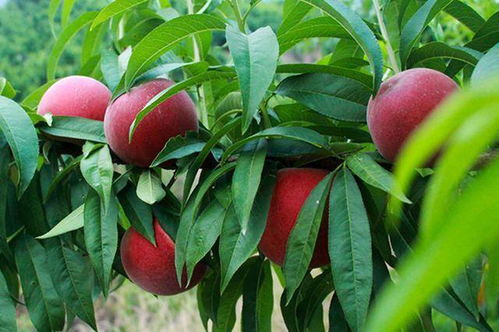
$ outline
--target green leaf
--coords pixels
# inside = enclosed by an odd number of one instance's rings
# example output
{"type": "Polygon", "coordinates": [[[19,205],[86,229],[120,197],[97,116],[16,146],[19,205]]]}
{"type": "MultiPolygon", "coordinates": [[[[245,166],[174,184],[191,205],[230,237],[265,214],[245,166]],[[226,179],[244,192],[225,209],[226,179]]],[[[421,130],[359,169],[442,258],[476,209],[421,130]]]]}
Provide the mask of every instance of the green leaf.
{"type": "Polygon", "coordinates": [[[84,224],[84,217],[83,215],[84,211],[84,207],[85,206],[81,205],[62,220],[48,232],[41,236],[37,237],[37,239],[46,239],[59,236],[66,233],[82,228],[83,228],[84,224]]]}
{"type": "Polygon", "coordinates": [[[313,189],[303,205],[297,218],[296,223],[291,232],[287,243],[283,271],[286,281],[287,303],[291,301],[292,297],[301,283],[309,268],[314,251],[317,238],[322,221],[332,179],[334,173],[330,173],[313,189]]]}
{"type": "Polygon", "coordinates": [[[451,46],[441,42],[431,42],[411,52],[410,56],[407,60],[407,67],[410,68],[416,67],[425,61],[440,58],[448,58],[460,61],[475,66],[483,55],[481,53],[470,48],[463,47],[451,46]]]}
{"type": "Polygon", "coordinates": [[[499,186],[499,161],[495,160],[487,166],[463,192],[445,216],[446,221],[438,235],[431,241],[420,241],[415,245],[413,253],[400,263],[398,282],[385,290],[373,310],[367,325],[366,330],[380,330],[391,331],[403,326],[411,317],[412,313],[420,308],[447,282],[448,278],[453,277],[465,263],[477,255],[481,249],[496,240],[499,235],[499,226],[495,217],[499,212],[499,205],[494,194],[499,186]],[[459,250],[456,250],[456,243],[459,243],[459,250]],[[441,269],[443,262],[445,262],[445,269],[441,269]]]}
{"type": "Polygon", "coordinates": [[[46,134],[57,137],[102,143],[107,143],[104,133],[103,122],[79,117],[53,116],[51,126],[41,126],[39,130],[46,134]]]}
{"type": "Polygon", "coordinates": [[[364,324],[367,315],[373,283],[373,268],[370,227],[368,218],[359,188],[353,176],[347,169],[343,168],[338,173],[334,181],[329,199],[329,252],[335,289],[349,325],[353,331],[359,331],[364,324]]]}
{"type": "Polygon", "coordinates": [[[238,159],[232,181],[232,192],[234,208],[241,224],[242,230],[247,230],[248,222],[256,195],[260,184],[262,173],[264,167],[267,150],[267,143],[264,139],[260,139],[253,149],[241,153],[238,159]]]}
{"type": "Polygon", "coordinates": [[[363,84],[356,80],[350,78],[334,75],[322,73],[314,73],[289,77],[281,82],[276,92],[277,94],[291,98],[319,113],[328,117],[341,121],[366,122],[366,115],[367,105],[372,94],[371,90],[363,84]]]}
{"type": "Polygon", "coordinates": [[[222,128],[215,133],[213,135],[206,144],[191,165],[186,176],[183,190],[184,194],[184,202],[187,202],[191,188],[194,182],[197,173],[199,169],[211,151],[227,133],[231,131],[239,125],[240,125],[240,118],[235,118],[229,122],[222,128]]]}
{"type": "Polygon", "coordinates": [[[137,195],[141,200],[150,205],[160,201],[166,196],[166,192],[163,188],[161,180],[153,171],[149,170],[144,170],[141,174],[138,181],[137,188],[137,195]]]}
{"type": "Polygon", "coordinates": [[[460,1],[452,1],[445,9],[445,11],[452,16],[468,27],[471,31],[476,32],[484,25],[485,19],[478,13],[469,5],[464,2],[460,1]]]}
{"type": "Polygon", "coordinates": [[[202,14],[198,15],[189,15],[176,18],[164,23],[152,31],[137,44],[130,59],[127,71],[125,75],[125,81],[127,87],[131,86],[135,78],[147,70],[147,68],[163,54],[174,47],[179,43],[189,37],[191,37],[203,32],[218,30],[223,30],[225,26],[224,22],[213,16],[202,14]]]}
{"type": "Polygon", "coordinates": [[[482,82],[487,81],[487,79],[490,79],[499,74],[499,43],[489,50],[486,55],[481,58],[473,72],[471,79],[471,84],[478,85],[482,82]]]}
{"type": "Polygon", "coordinates": [[[107,145],[100,147],[94,144],[88,142],[83,146],[84,157],[80,163],[80,169],[83,176],[87,182],[98,194],[104,205],[104,210],[107,211],[111,197],[114,170],[109,148],[107,145]]]}
{"type": "Polygon", "coordinates": [[[286,4],[285,2],[284,7],[283,20],[280,26],[278,32],[279,35],[283,34],[296,25],[302,21],[312,9],[313,7],[309,4],[301,1],[291,0],[292,4],[290,4],[290,8],[286,8],[286,4]]]}
{"type": "Polygon", "coordinates": [[[478,320],[480,316],[480,313],[478,305],[478,298],[482,281],[482,258],[478,257],[469,264],[465,266],[464,270],[459,273],[458,276],[451,281],[452,290],[466,307],[473,315],[478,320]]]}
{"type": "Polygon", "coordinates": [[[26,97],[25,97],[21,103],[22,106],[26,106],[33,109],[37,107],[42,97],[51,85],[52,86],[56,81],[57,80],[52,80],[37,88],[33,91],[26,97]]]}
{"type": "Polygon", "coordinates": [[[88,273],[90,266],[88,259],[84,258],[82,254],[68,248],[59,237],[58,239],[52,239],[47,242],[47,248],[48,264],[51,270],[51,273],[55,288],[65,303],[69,310],[92,327],[95,330],[97,330],[92,297],[93,283],[93,277],[88,273]]]}
{"type": "Polygon", "coordinates": [[[265,138],[284,138],[304,142],[322,149],[326,149],[327,145],[327,139],[318,133],[310,129],[298,127],[274,127],[269,129],[264,130],[246,138],[240,140],[229,147],[224,153],[222,157],[222,162],[225,162],[233,154],[249,142],[265,138]]]}
{"type": "Polygon", "coordinates": [[[276,36],[270,27],[261,28],[254,32],[248,35],[241,32],[234,26],[228,25],[226,31],[226,37],[229,48],[239,79],[242,96],[243,109],[242,132],[246,132],[258,110],[259,105],[273,80],[279,55],[279,45],[276,36]]]}
{"type": "Polygon", "coordinates": [[[0,316],[0,332],[17,332],[16,319],[16,307],[15,303],[11,298],[7,282],[2,272],[0,270],[0,312],[2,313],[0,316]]]}
{"type": "Polygon", "coordinates": [[[152,243],[155,244],[155,234],[153,224],[153,216],[151,207],[143,202],[137,195],[136,190],[133,186],[129,186],[119,194],[119,200],[124,210],[127,217],[130,221],[133,228],[137,231],[152,243]]]}
{"type": "Polygon", "coordinates": [[[82,29],[89,24],[96,16],[98,12],[88,12],[83,14],[76,19],[67,26],[64,29],[59,36],[49,56],[47,66],[47,80],[49,81],[55,78],[56,69],[57,65],[67,43],[82,29]]]}
{"type": "Polygon", "coordinates": [[[2,77],[0,77],[0,96],[3,96],[10,99],[14,98],[16,96],[16,92],[15,90],[9,81],[2,77]]]}
{"type": "Polygon", "coordinates": [[[300,0],[303,2],[324,11],[329,16],[337,21],[352,37],[364,51],[368,58],[373,72],[373,82],[374,91],[376,92],[381,84],[383,73],[383,58],[381,50],[374,34],[366,23],[353,11],[344,4],[337,0],[300,0]]]}
{"type": "Polygon", "coordinates": [[[36,241],[27,235],[23,235],[17,241],[15,251],[16,262],[29,314],[35,328],[40,331],[59,331],[63,329],[65,320],[65,315],[64,306],[55,289],[49,269],[45,249],[36,241]]]}
{"type": "Polygon", "coordinates": [[[278,35],[280,54],[283,54],[304,39],[320,37],[325,37],[347,39],[351,39],[351,36],[339,22],[328,16],[322,16],[302,22],[290,28],[284,33],[278,35]]]}
{"type": "Polygon", "coordinates": [[[82,158],[82,156],[78,156],[80,157],[75,158],[66,164],[64,168],[55,174],[55,176],[50,184],[50,185],[47,190],[43,199],[45,203],[49,200],[51,196],[58,187],[61,182],[70,175],[73,170],[79,165],[82,158]]]}
{"type": "Polygon", "coordinates": [[[412,203],[402,192],[397,192],[394,187],[393,175],[378,164],[369,154],[364,153],[360,153],[349,156],[346,160],[346,163],[349,169],[366,183],[384,191],[392,194],[400,200],[406,203],[412,203]]]}
{"type": "Polygon", "coordinates": [[[255,267],[250,270],[245,280],[243,292],[242,322],[241,329],[244,332],[250,332],[254,331],[265,332],[270,332],[272,328],[273,296],[273,285],[271,263],[260,258],[255,267]]]}
{"type": "Polygon", "coordinates": [[[230,212],[215,200],[213,200],[199,216],[193,226],[190,233],[186,253],[186,263],[188,279],[190,281],[193,272],[197,264],[206,256],[217,240],[221,232],[222,225],[225,218],[230,212]]]}
{"type": "Polygon", "coordinates": [[[94,19],[90,29],[94,29],[95,27],[111,18],[128,11],[133,8],[148,1],[146,0],[117,0],[112,2],[102,9],[94,19]]]}
{"type": "Polygon", "coordinates": [[[275,182],[275,176],[269,175],[263,179],[262,183],[253,205],[249,222],[251,226],[244,233],[233,208],[231,210],[224,221],[219,246],[219,250],[222,276],[221,283],[221,290],[224,291],[236,272],[243,264],[255,251],[265,229],[272,194],[275,182]]]}
{"type": "Polygon", "coordinates": [[[161,164],[170,160],[179,159],[199,152],[203,149],[206,144],[206,142],[197,138],[180,136],[172,138],[168,140],[164,147],[152,163],[151,166],[155,167],[161,164]]]}
{"type": "Polygon", "coordinates": [[[455,297],[455,295],[448,291],[444,289],[441,293],[436,296],[431,302],[431,306],[443,314],[462,324],[475,328],[480,331],[493,332],[487,324],[483,324],[475,318],[471,312],[469,312],[459,299],[455,297]]]}
{"type": "Polygon", "coordinates": [[[429,0],[425,2],[406,24],[403,29],[401,34],[400,49],[400,57],[402,65],[405,69],[407,60],[412,50],[418,42],[424,30],[437,14],[455,0],[429,0]]]}
{"type": "Polygon", "coordinates": [[[49,26],[51,27],[52,33],[55,37],[55,24],[54,20],[60,5],[61,0],[50,0],[48,11],[49,26]]]}
{"type": "Polygon", "coordinates": [[[63,0],[63,3],[61,11],[61,26],[64,27],[66,26],[70,18],[70,15],[76,0],[63,0]]]}
{"type": "Polygon", "coordinates": [[[29,117],[23,109],[15,102],[0,95],[0,130],[5,137],[11,149],[18,168],[19,180],[19,184],[17,189],[18,197],[22,195],[27,188],[35,173],[38,161],[38,138],[35,130],[29,117]]]}
{"type": "Polygon", "coordinates": [[[276,73],[300,73],[298,74],[307,73],[326,73],[353,79],[363,83],[366,87],[371,88],[373,79],[372,76],[359,71],[341,67],[328,65],[312,64],[301,63],[299,64],[282,64],[277,67],[276,73]]]}
{"type": "Polygon", "coordinates": [[[96,191],[90,189],[85,200],[84,213],[84,232],[85,244],[92,264],[104,294],[107,297],[109,289],[109,284],[111,280],[111,275],[112,267],[118,245],[118,231],[117,227],[118,209],[116,200],[112,199],[109,203],[108,209],[105,213],[99,197],[96,191]]]}
{"type": "Polygon", "coordinates": [[[189,78],[181,82],[175,84],[164,90],[152,98],[137,115],[130,128],[129,139],[131,140],[136,129],[145,116],[155,109],[156,107],[167,99],[181,91],[185,90],[191,87],[208,81],[217,80],[228,79],[232,78],[236,75],[232,72],[207,71],[203,73],[189,78]]]}

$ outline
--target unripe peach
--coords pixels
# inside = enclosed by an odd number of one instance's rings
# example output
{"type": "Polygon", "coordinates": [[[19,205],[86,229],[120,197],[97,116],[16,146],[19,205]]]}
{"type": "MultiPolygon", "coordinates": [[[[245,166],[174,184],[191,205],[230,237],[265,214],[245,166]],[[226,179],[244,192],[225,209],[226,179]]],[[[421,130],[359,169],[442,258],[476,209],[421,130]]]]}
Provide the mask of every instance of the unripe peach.
{"type": "Polygon", "coordinates": [[[83,76],[69,76],[59,80],[50,87],[45,93],[40,101],[38,108],[38,113],[42,115],[49,113],[55,116],[71,116],[103,121],[107,106],[111,98],[111,93],[105,85],[98,81],[92,78],[83,76]]]}
{"type": "Polygon", "coordinates": [[[154,96],[174,84],[173,82],[165,79],[157,79],[133,88],[127,93],[116,99],[108,108],[104,121],[105,135],[112,150],[125,162],[141,167],[148,167],[170,138],[180,135],[184,135],[188,131],[198,131],[198,126],[197,114],[193,102],[185,91],[180,92],[169,98],[159,105],[142,120],[136,129],[132,141],[129,143],[129,130],[136,116],[154,96]]]}
{"type": "Polygon", "coordinates": [[[394,162],[402,147],[412,132],[451,94],[458,89],[458,85],[449,77],[435,70],[423,68],[417,68],[402,72],[394,76],[383,83],[376,97],[369,102],[367,114],[367,121],[373,140],[379,151],[387,160],[394,162]]]}
{"type": "MultiPolygon", "coordinates": [[[[321,169],[292,168],[280,170],[277,175],[277,181],[273,193],[265,231],[260,242],[259,247],[265,256],[278,265],[283,265],[285,257],[287,242],[302,207],[311,192],[329,172],[321,169]]],[[[328,225],[327,218],[328,214],[327,209],[324,212],[323,218],[310,265],[311,268],[322,266],[329,263],[328,246],[328,225]]]]}
{"type": "Polygon", "coordinates": [[[174,295],[185,291],[197,285],[201,280],[206,270],[206,266],[201,263],[195,267],[191,282],[188,287],[179,285],[176,274],[175,263],[175,244],[168,234],[164,231],[157,220],[154,220],[154,224],[156,247],[133,228],[128,229],[122,240],[120,248],[121,257],[124,268],[129,278],[136,284],[143,289],[154,294],[161,295],[174,295]]]}

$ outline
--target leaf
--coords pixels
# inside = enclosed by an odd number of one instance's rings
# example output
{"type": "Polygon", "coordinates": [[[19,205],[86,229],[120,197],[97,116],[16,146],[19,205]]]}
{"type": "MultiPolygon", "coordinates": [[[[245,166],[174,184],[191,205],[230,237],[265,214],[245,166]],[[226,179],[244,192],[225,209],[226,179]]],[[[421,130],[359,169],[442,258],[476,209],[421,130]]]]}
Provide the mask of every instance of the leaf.
{"type": "Polygon", "coordinates": [[[73,170],[79,165],[82,158],[82,156],[78,156],[80,157],[75,158],[66,164],[64,168],[55,174],[55,176],[50,184],[50,185],[47,190],[43,199],[45,203],[49,200],[51,196],[58,187],[61,182],[70,175],[73,170]]]}
{"type": "Polygon", "coordinates": [[[298,127],[274,127],[262,131],[246,138],[240,140],[229,147],[224,153],[222,157],[222,162],[225,162],[233,154],[249,142],[264,138],[285,138],[304,142],[319,148],[325,149],[327,145],[327,141],[325,137],[310,129],[298,127]]]}
{"type": "Polygon", "coordinates": [[[249,271],[244,283],[243,294],[242,321],[241,330],[244,332],[257,331],[261,332],[272,331],[273,293],[273,284],[271,267],[270,262],[260,259],[257,265],[249,271]]]}
{"type": "Polygon", "coordinates": [[[433,59],[440,58],[448,58],[460,61],[475,66],[483,55],[481,53],[470,48],[462,47],[450,46],[444,43],[438,42],[431,42],[411,52],[410,56],[407,60],[407,67],[410,68],[416,67],[423,62],[433,59]]]}
{"type": "Polygon", "coordinates": [[[431,302],[432,307],[445,315],[462,324],[475,328],[480,331],[486,331],[493,332],[488,326],[481,323],[475,318],[471,312],[469,312],[459,299],[455,297],[455,295],[448,291],[444,289],[441,293],[436,296],[431,302]]]}
{"type": "Polygon", "coordinates": [[[69,310],[92,327],[95,330],[97,330],[92,296],[93,286],[93,279],[88,273],[90,266],[88,259],[85,259],[82,254],[72,250],[65,245],[60,238],[56,239],[52,239],[47,242],[47,248],[48,264],[51,270],[51,273],[55,288],[65,303],[69,310]]]}
{"type": "Polygon", "coordinates": [[[43,126],[39,129],[44,133],[52,136],[87,141],[91,141],[97,143],[107,143],[104,133],[103,122],[79,117],[53,116],[51,126],[43,126]]]}
{"type": "Polygon", "coordinates": [[[311,10],[313,8],[310,4],[300,1],[292,0],[293,4],[290,4],[291,8],[286,9],[286,4],[285,2],[284,7],[283,20],[279,28],[278,33],[279,35],[283,34],[303,20],[311,10]]]}
{"type": "Polygon", "coordinates": [[[36,241],[27,235],[22,235],[16,242],[15,252],[16,262],[29,314],[35,328],[40,331],[59,331],[63,329],[65,320],[65,315],[64,306],[55,289],[48,266],[46,254],[44,248],[36,241]]]}
{"type": "Polygon", "coordinates": [[[150,205],[160,201],[166,196],[166,192],[163,188],[161,180],[155,173],[149,170],[146,170],[141,173],[137,186],[137,195],[141,200],[150,205]]]}
{"type": "Polygon", "coordinates": [[[259,105],[273,80],[279,55],[279,45],[276,36],[270,27],[261,28],[254,32],[248,35],[241,32],[234,26],[228,25],[226,31],[226,37],[229,48],[239,79],[242,96],[243,109],[242,132],[245,133],[249,127],[255,115],[258,111],[259,105]]]}
{"type": "Polygon", "coordinates": [[[170,160],[179,159],[199,152],[203,149],[206,144],[206,142],[196,138],[180,136],[172,138],[168,140],[164,147],[152,163],[150,167],[155,167],[161,164],[170,160]]]}
{"type": "Polygon", "coordinates": [[[2,313],[0,316],[0,331],[5,332],[17,332],[16,319],[16,307],[15,303],[11,298],[7,282],[2,272],[0,270],[0,312],[2,313]]]}
{"type": "Polygon", "coordinates": [[[147,2],[147,0],[117,0],[112,2],[102,9],[94,19],[90,28],[92,30],[100,24],[106,21],[111,18],[128,11],[133,8],[147,2]]]}
{"type": "Polygon", "coordinates": [[[267,149],[267,142],[262,138],[255,147],[251,150],[243,152],[239,156],[232,180],[232,192],[234,208],[241,224],[242,230],[247,230],[248,222],[256,195],[260,184],[262,173],[264,167],[267,149]]]}
{"type": "Polygon", "coordinates": [[[153,223],[153,216],[151,207],[143,201],[137,196],[136,190],[133,186],[129,186],[119,194],[119,200],[124,210],[127,217],[130,221],[133,228],[137,231],[152,243],[156,245],[153,223]]]}
{"type": "Polygon", "coordinates": [[[85,206],[81,205],[62,220],[54,227],[50,231],[45,234],[41,236],[37,237],[37,239],[46,239],[59,236],[66,233],[82,228],[83,228],[84,224],[84,218],[83,214],[85,206]]]}
{"type": "Polygon", "coordinates": [[[437,14],[455,0],[428,0],[417,11],[406,24],[402,30],[400,45],[400,57],[402,65],[405,69],[407,60],[412,50],[416,45],[420,38],[424,30],[437,14]]]}
{"type": "Polygon", "coordinates": [[[279,33],[278,37],[280,53],[281,55],[303,40],[310,38],[323,37],[347,39],[352,39],[351,35],[334,19],[328,16],[322,16],[305,21],[295,25],[296,26],[291,27],[284,33],[279,33]]]}
{"type": "Polygon", "coordinates": [[[50,0],[48,11],[49,26],[51,27],[52,33],[55,37],[55,24],[54,20],[60,5],[61,0],[50,0]]]}
{"type": "Polygon", "coordinates": [[[283,272],[285,277],[286,283],[287,303],[289,303],[302,281],[309,268],[313,255],[318,234],[320,229],[332,179],[334,173],[330,173],[312,190],[302,207],[287,242],[285,260],[284,259],[283,272]]]}
{"type": "Polygon", "coordinates": [[[346,30],[365,52],[370,62],[371,68],[374,74],[373,79],[373,89],[375,93],[381,84],[383,73],[383,58],[381,50],[374,34],[365,22],[353,11],[344,4],[337,0],[300,0],[303,2],[324,11],[329,16],[337,21],[346,30]]]}
{"type": "Polygon", "coordinates": [[[52,80],[40,86],[33,91],[26,97],[25,97],[21,103],[22,106],[26,106],[33,109],[37,107],[42,97],[51,85],[52,86],[56,81],[57,80],[52,80]]]}
{"type": "Polygon", "coordinates": [[[57,65],[67,43],[82,29],[86,26],[97,16],[97,12],[87,12],[83,14],[76,19],[67,26],[64,29],[59,36],[54,46],[53,47],[48,59],[46,75],[47,75],[47,80],[49,81],[54,79],[57,65]]]}
{"type": "Polygon", "coordinates": [[[83,176],[87,182],[98,194],[104,205],[105,212],[110,204],[114,170],[109,148],[107,145],[100,147],[88,142],[83,146],[84,157],[80,163],[80,169],[83,176]]]}
{"type": "Polygon", "coordinates": [[[186,253],[186,263],[188,280],[190,281],[193,272],[197,264],[206,256],[217,240],[221,232],[222,225],[225,218],[229,212],[228,208],[227,210],[214,199],[199,216],[193,226],[190,233],[186,253]]]}
{"type": "Polygon", "coordinates": [[[67,25],[69,18],[70,20],[70,15],[76,0],[63,0],[63,3],[61,11],[61,26],[64,27],[67,25]]]}
{"type": "Polygon", "coordinates": [[[367,105],[372,94],[371,90],[363,84],[356,80],[345,77],[330,74],[320,73],[313,73],[289,77],[282,81],[278,87],[276,93],[283,96],[289,97],[317,112],[331,118],[342,121],[365,122],[367,105]]]}
{"type": "Polygon", "coordinates": [[[364,324],[367,315],[373,283],[373,269],[370,228],[369,222],[360,191],[354,178],[348,169],[344,168],[339,171],[334,180],[329,200],[329,252],[334,283],[336,291],[348,324],[353,331],[359,331],[364,324]]]}
{"type": "Polygon", "coordinates": [[[412,203],[402,192],[397,192],[394,187],[393,175],[378,164],[374,160],[369,154],[364,153],[360,153],[349,156],[346,160],[346,163],[349,169],[366,183],[384,191],[392,194],[400,200],[406,203],[412,203]]]}
{"type": "Polygon", "coordinates": [[[445,9],[445,11],[452,16],[468,27],[471,31],[476,32],[484,25],[485,19],[470,6],[464,2],[460,1],[452,1],[445,9]]]}
{"type": "Polygon", "coordinates": [[[85,244],[93,267],[95,271],[104,295],[107,297],[111,278],[112,267],[118,244],[118,231],[117,226],[118,210],[116,201],[114,199],[110,200],[108,208],[106,212],[101,205],[101,202],[96,191],[90,189],[85,200],[84,213],[84,234],[85,244]]]}
{"type": "Polygon", "coordinates": [[[203,14],[198,15],[189,15],[176,18],[164,23],[152,31],[146,36],[136,45],[129,62],[127,71],[125,76],[126,87],[130,87],[136,77],[145,72],[149,66],[163,54],[174,47],[180,42],[188,38],[207,31],[222,30],[225,28],[224,22],[214,16],[203,14]]]}
{"type": "Polygon", "coordinates": [[[301,63],[299,64],[282,64],[277,67],[276,73],[326,73],[353,79],[363,83],[366,87],[371,88],[373,79],[372,76],[359,71],[341,67],[329,65],[311,64],[301,63]]]}
{"type": "Polygon", "coordinates": [[[19,105],[6,97],[0,96],[0,131],[5,137],[12,151],[18,169],[19,181],[17,192],[19,198],[27,188],[35,173],[38,161],[38,138],[35,130],[29,117],[19,105]]]}
{"type": "Polygon", "coordinates": [[[265,229],[272,194],[276,176],[268,175],[262,182],[254,203],[249,222],[250,226],[245,233],[243,231],[234,210],[231,208],[229,213],[224,221],[220,238],[219,251],[221,266],[221,290],[224,291],[236,272],[243,264],[254,252],[262,236],[265,229]]]}
{"type": "Polygon", "coordinates": [[[482,247],[495,241],[499,235],[499,226],[495,217],[499,211],[499,207],[493,193],[497,191],[499,184],[499,162],[496,160],[484,169],[467,188],[449,210],[445,217],[447,222],[437,236],[431,241],[426,242],[420,241],[415,244],[413,253],[400,263],[398,283],[388,287],[379,299],[370,317],[366,329],[371,330],[382,329],[388,331],[396,330],[409,320],[411,315],[433,296],[448,279],[457,273],[464,263],[476,256],[482,247]],[[459,250],[456,250],[455,243],[459,243],[459,250]],[[445,269],[440,268],[445,261],[445,269]]]}
{"type": "Polygon", "coordinates": [[[231,78],[235,76],[233,72],[208,71],[201,74],[194,76],[183,81],[175,84],[169,87],[153,97],[136,116],[135,119],[130,127],[129,137],[130,141],[137,127],[144,118],[148,114],[152,111],[160,104],[172,96],[179,92],[191,87],[208,81],[215,80],[227,79],[231,78]]]}
{"type": "Polygon", "coordinates": [[[477,85],[490,79],[499,74],[499,43],[489,50],[486,55],[481,58],[473,72],[471,79],[471,84],[477,85]]]}
{"type": "Polygon", "coordinates": [[[16,92],[15,90],[9,81],[2,77],[0,77],[0,96],[3,96],[10,99],[14,98],[16,96],[16,92]]]}

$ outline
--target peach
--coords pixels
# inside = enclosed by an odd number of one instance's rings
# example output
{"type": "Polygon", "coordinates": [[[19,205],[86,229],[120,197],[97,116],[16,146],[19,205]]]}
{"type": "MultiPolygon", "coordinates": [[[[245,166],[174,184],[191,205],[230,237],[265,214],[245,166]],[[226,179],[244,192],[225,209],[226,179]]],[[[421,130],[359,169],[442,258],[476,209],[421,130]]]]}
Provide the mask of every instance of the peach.
{"type": "Polygon", "coordinates": [[[450,78],[444,74],[431,69],[421,68],[416,68],[399,73],[383,83],[376,97],[369,102],[367,114],[367,121],[374,143],[383,157],[389,161],[394,162],[404,144],[410,135],[445,99],[458,89],[458,85],[450,78]]]}
{"type": "Polygon", "coordinates": [[[90,119],[103,121],[107,106],[111,98],[111,93],[105,85],[98,81],[92,78],[83,76],[69,76],[59,80],[47,90],[41,99],[38,108],[38,113],[42,115],[50,113],[55,116],[66,116],[81,117],[90,119]]]}
{"type": "Polygon", "coordinates": [[[111,148],[117,156],[127,163],[142,167],[149,167],[152,162],[170,138],[180,135],[184,135],[188,131],[197,131],[199,126],[195,107],[191,99],[185,91],[180,92],[164,101],[145,117],[137,127],[131,142],[129,142],[129,130],[136,116],[154,96],[174,84],[171,80],[157,79],[133,88],[127,93],[119,97],[108,107],[104,121],[104,128],[106,137],[111,148]]]}
{"type": "Polygon", "coordinates": [[[123,237],[120,248],[121,257],[124,268],[129,278],[136,284],[143,289],[154,294],[161,295],[174,295],[185,291],[197,285],[201,280],[206,270],[206,266],[201,263],[195,267],[192,279],[188,287],[179,285],[176,275],[175,264],[175,244],[169,235],[163,229],[155,218],[154,223],[156,246],[155,246],[133,228],[128,229],[123,237]]]}
{"type": "MultiPolygon", "coordinates": [[[[312,190],[316,187],[323,178],[329,174],[327,170],[305,168],[297,169],[281,169],[277,175],[277,181],[272,196],[270,208],[267,220],[267,225],[261,240],[259,247],[265,256],[278,265],[283,265],[285,257],[287,242],[301,209],[312,190]]],[[[328,246],[328,214],[327,209],[324,212],[323,218],[310,265],[311,268],[323,266],[329,263],[328,246]]]]}

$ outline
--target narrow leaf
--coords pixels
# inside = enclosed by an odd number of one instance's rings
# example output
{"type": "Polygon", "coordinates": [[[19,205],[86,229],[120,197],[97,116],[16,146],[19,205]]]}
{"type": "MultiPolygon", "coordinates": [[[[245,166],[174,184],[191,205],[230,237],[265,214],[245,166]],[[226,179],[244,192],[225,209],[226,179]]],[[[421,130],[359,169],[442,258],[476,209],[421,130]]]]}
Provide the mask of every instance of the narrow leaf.
{"type": "Polygon", "coordinates": [[[84,227],[84,218],[83,214],[85,206],[81,205],[62,220],[54,227],[50,231],[45,234],[41,236],[37,237],[37,239],[46,239],[58,236],[84,227]]]}
{"type": "Polygon", "coordinates": [[[0,316],[0,332],[17,332],[16,319],[16,307],[15,303],[11,298],[7,282],[2,272],[0,270],[0,312],[2,313],[0,316]]]}
{"type": "Polygon", "coordinates": [[[166,196],[166,192],[163,188],[161,180],[152,170],[147,170],[141,173],[137,186],[137,195],[141,200],[150,205],[160,201],[166,196]]]}
{"type": "Polygon", "coordinates": [[[117,0],[112,2],[102,9],[96,17],[92,23],[90,29],[94,29],[96,27],[100,24],[113,17],[123,13],[135,7],[147,2],[147,0],[117,0]]]}

